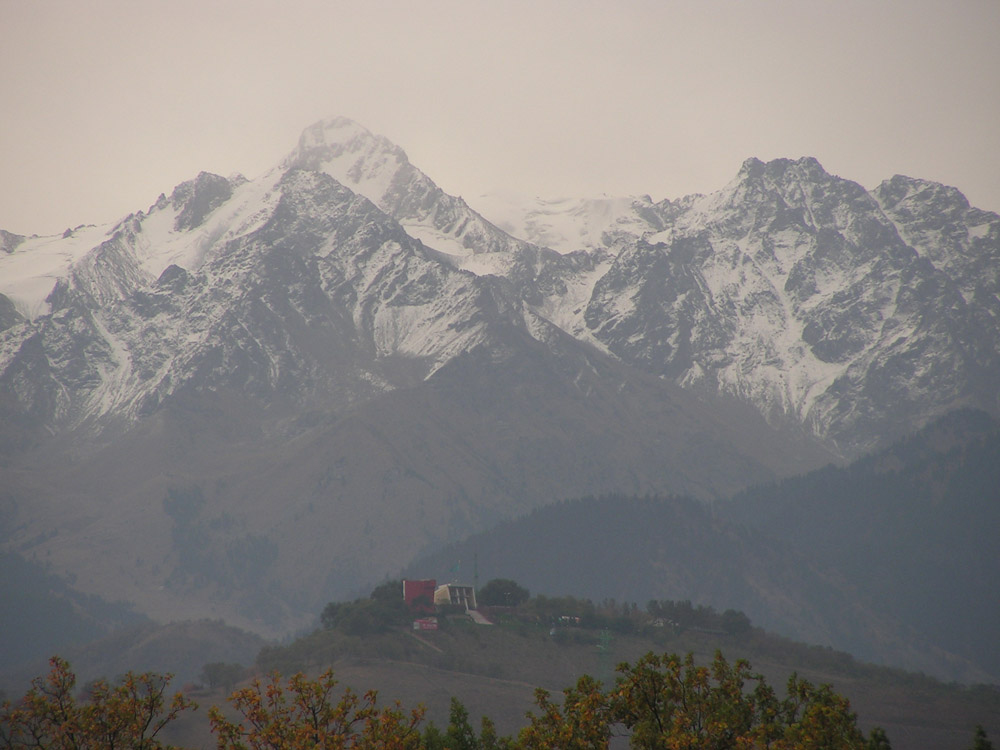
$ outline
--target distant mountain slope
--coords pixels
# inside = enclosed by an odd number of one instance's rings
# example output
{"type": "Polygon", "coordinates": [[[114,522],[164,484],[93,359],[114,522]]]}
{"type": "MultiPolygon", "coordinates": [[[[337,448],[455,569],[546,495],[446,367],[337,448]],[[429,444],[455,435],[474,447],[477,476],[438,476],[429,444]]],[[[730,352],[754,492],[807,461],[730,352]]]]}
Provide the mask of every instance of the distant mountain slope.
{"type": "Polygon", "coordinates": [[[469,582],[477,565],[481,582],[493,577],[510,577],[536,593],[556,595],[559,591],[599,601],[608,598],[645,605],[650,599],[686,600],[720,609],[733,608],[748,613],[753,623],[775,632],[848,651],[864,659],[925,671],[951,680],[990,681],[993,676],[974,659],[961,657],[915,633],[908,623],[895,619],[871,603],[859,599],[852,583],[836,569],[771,537],[715,519],[704,505],[682,498],[630,498],[610,496],[551,505],[417,560],[402,570],[405,576],[469,582]]]}
{"type": "Polygon", "coordinates": [[[0,688],[7,691],[8,697],[23,694],[32,679],[49,672],[48,659],[55,654],[68,660],[80,686],[95,679],[113,680],[129,671],[140,673],[149,671],[172,674],[171,693],[187,685],[203,683],[202,669],[207,663],[221,662],[249,667],[266,642],[258,636],[227,625],[218,620],[201,620],[159,624],[146,621],[119,628],[83,643],[61,645],[40,656],[32,655],[34,661],[22,661],[15,670],[0,670],[0,688]]]}
{"type": "Polygon", "coordinates": [[[612,496],[565,502],[541,509],[411,563],[404,571],[408,576],[470,580],[477,564],[480,578],[510,577],[537,593],[567,593],[599,600],[608,597],[645,604],[649,599],[674,599],[745,611],[755,623],[805,641],[831,645],[867,659],[925,671],[949,679],[996,682],[998,651],[993,636],[1000,626],[994,583],[1000,579],[995,541],[1000,530],[1000,439],[996,423],[981,413],[961,412],[941,420],[916,437],[843,469],[827,468],[771,486],[760,487],[709,507],[685,498],[632,498],[612,496]]]}
{"type": "Polygon", "coordinates": [[[830,468],[740,493],[729,503],[716,505],[724,516],[762,531],[842,572],[864,601],[905,624],[923,638],[981,665],[996,680],[1000,679],[1000,651],[995,636],[1000,630],[1000,603],[995,592],[1000,570],[997,541],[1000,537],[1000,423],[981,412],[959,411],[940,419],[917,434],[885,450],[843,468],[830,468]]]}
{"type": "Polygon", "coordinates": [[[83,595],[57,576],[47,572],[40,566],[12,553],[0,553],[0,635],[0,673],[9,672],[13,667],[33,661],[40,663],[55,653],[96,640],[116,628],[141,622],[143,618],[121,603],[110,604],[96,597],[83,595]]]}
{"type": "Polygon", "coordinates": [[[729,494],[752,478],[771,479],[768,462],[792,454],[794,446],[779,451],[780,439],[758,441],[767,426],[734,410],[725,420],[676,387],[639,375],[567,338],[561,357],[514,328],[500,348],[474,350],[445,365],[424,383],[398,389],[343,413],[278,424],[284,431],[269,436],[245,401],[225,393],[179,395],[119,440],[77,451],[75,462],[54,467],[46,456],[32,456],[47,473],[30,492],[25,487],[17,531],[7,543],[50,559],[58,569],[87,571],[86,591],[126,597],[156,619],[211,616],[274,633],[313,619],[326,601],[345,595],[370,578],[394,571],[424,548],[463,536],[508,516],[569,495],[626,487],[635,492],[681,490],[708,497],[729,494]]]}

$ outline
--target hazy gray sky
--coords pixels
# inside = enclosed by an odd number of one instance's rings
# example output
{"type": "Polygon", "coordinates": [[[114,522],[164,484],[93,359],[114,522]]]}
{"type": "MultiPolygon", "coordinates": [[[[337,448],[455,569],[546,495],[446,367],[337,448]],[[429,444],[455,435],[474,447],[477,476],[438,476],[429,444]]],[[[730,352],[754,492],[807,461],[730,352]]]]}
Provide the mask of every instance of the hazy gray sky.
{"type": "Polygon", "coordinates": [[[1000,211],[1000,2],[996,0],[623,0],[489,0],[349,0],[121,0],[0,0],[0,228],[21,233],[53,233],[78,224],[108,222],[142,208],[201,170],[256,177],[292,149],[302,129],[320,118],[343,114],[392,139],[445,190],[468,198],[498,188],[545,196],[650,193],[655,200],[721,188],[747,157],[816,156],[829,171],[871,187],[898,172],[956,185],[979,207],[1000,211]]]}

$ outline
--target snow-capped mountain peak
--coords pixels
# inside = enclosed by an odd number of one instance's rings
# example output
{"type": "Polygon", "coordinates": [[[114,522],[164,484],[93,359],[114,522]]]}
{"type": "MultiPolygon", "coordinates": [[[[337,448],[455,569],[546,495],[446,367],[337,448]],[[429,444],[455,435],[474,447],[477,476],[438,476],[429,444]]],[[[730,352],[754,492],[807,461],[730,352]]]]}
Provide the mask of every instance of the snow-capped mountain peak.
{"type": "Polygon", "coordinates": [[[0,293],[6,296],[21,315],[28,319],[33,319],[49,311],[46,300],[60,278],[65,278],[73,265],[107,238],[113,227],[107,225],[95,226],[83,226],[67,231],[62,235],[21,237],[17,235],[17,242],[10,241],[11,251],[0,254],[0,293]]]}
{"type": "Polygon", "coordinates": [[[463,258],[479,253],[504,253],[516,251],[525,244],[502,231],[468,206],[463,199],[446,194],[427,175],[411,164],[403,150],[382,136],[376,135],[348,118],[339,117],[315,123],[304,131],[297,147],[283,162],[283,166],[324,172],[366,198],[402,224],[409,234],[435,249],[456,258],[463,258]]]}
{"type": "Polygon", "coordinates": [[[317,122],[303,131],[297,147],[281,164],[287,168],[301,168],[324,172],[359,194],[363,195],[381,208],[385,208],[385,200],[398,173],[410,165],[405,152],[382,136],[375,135],[354,121],[343,116],[317,122]]]}

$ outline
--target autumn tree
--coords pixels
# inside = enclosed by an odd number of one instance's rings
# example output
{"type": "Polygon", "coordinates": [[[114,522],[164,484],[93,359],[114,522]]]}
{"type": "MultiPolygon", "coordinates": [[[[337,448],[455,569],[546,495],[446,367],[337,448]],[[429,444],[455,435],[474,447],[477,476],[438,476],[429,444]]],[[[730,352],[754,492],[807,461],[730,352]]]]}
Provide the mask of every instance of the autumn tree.
{"type": "Polygon", "coordinates": [[[620,723],[630,737],[630,746],[647,750],[675,750],[681,748],[753,748],[846,750],[866,746],[847,701],[827,686],[816,687],[794,675],[789,679],[786,698],[780,700],[761,675],[752,672],[749,663],[740,659],[731,665],[717,652],[711,666],[697,666],[691,654],[683,659],[673,654],[647,654],[633,665],[623,664],[618,669],[620,675],[608,698],[612,723],[620,723]]]}
{"type": "Polygon", "coordinates": [[[178,692],[167,702],[166,692],[172,675],[126,673],[114,686],[101,679],[90,683],[87,702],[78,702],[74,696],[76,677],[65,660],[53,656],[49,675],[34,679],[30,690],[16,703],[5,702],[0,715],[0,749],[37,748],[41,750],[113,750],[117,749],[154,750],[167,747],[157,738],[161,731],[184,711],[197,709],[195,704],[178,692]]]}
{"type": "MultiPolygon", "coordinates": [[[[656,655],[649,652],[632,666],[624,664],[619,667],[620,676],[611,693],[611,703],[614,716],[630,733],[632,746],[651,749],[683,747],[732,747],[739,740],[753,741],[763,713],[776,714],[774,695],[762,680],[751,673],[748,662],[738,661],[731,666],[718,653],[711,668],[695,665],[692,654],[683,659],[673,654],[656,655]],[[754,690],[745,690],[748,680],[755,683],[754,690]]],[[[771,740],[766,734],[759,739],[771,740]]]]}
{"type": "Polygon", "coordinates": [[[885,731],[880,727],[874,727],[870,732],[866,746],[866,750],[891,750],[891,744],[885,731]]]}
{"type": "Polygon", "coordinates": [[[450,702],[449,723],[445,736],[444,746],[450,750],[479,750],[479,740],[470,724],[468,711],[458,698],[452,697],[450,702]]]}
{"type": "Polygon", "coordinates": [[[539,688],[534,692],[539,714],[528,713],[529,724],[518,734],[517,747],[526,750],[594,750],[607,747],[611,732],[612,720],[607,698],[601,689],[600,683],[585,674],[578,681],[575,687],[565,690],[561,706],[552,699],[549,692],[539,688]]]}
{"type": "Polygon", "coordinates": [[[992,750],[993,746],[989,739],[985,730],[981,725],[977,725],[975,730],[972,747],[971,745],[972,750],[992,750]]]}
{"type": "Polygon", "coordinates": [[[793,674],[789,679],[787,691],[788,697],[782,702],[780,714],[783,744],[778,746],[793,748],[797,750],[835,750],[852,748],[864,748],[866,743],[856,723],[856,716],[850,709],[849,701],[837,693],[828,685],[815,686],[793,674]]]}
{"type": "Polygon", "coordinates": [[[469,720],[469,714],[463,703],[453,696],[450,703],[449,722],[446,732],[442,732],[431,723],[424,732],[422,739],[422,750],[510,750],[514,746],[509,738],[498,736],[494,723],[486,715],[481,718],[481,730],[478,737],[469,720]]]}
{"type": "Polygon", "coordinates": [[[231,695],[230,702],[243,719],[231,720],[215,706],[208,713],[219,750],[296,750],[308,748],[337,749],[350,747],[362,750],[417,750],[420,746],[419,725],[423,717],[423,708],[404,713],[398,703],[379,709],[375,690],[359,695],[348,688],[341,693],[334,692],[338,683],[330,669],[313,681],[300,673],[285,682],[275,673],[265,682],[255,678],[249,687],[238,690],[231,695]]]}

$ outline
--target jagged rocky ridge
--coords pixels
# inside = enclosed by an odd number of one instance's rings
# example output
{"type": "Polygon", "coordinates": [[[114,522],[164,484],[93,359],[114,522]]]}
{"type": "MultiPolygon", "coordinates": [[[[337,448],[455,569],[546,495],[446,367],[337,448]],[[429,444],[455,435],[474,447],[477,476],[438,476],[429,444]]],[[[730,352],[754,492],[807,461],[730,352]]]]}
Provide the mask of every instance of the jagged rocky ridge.
{"type": "MultiPolygon", "coordinates": [[[[527,312],[654,375],[688,386],[737,396],[777,425],[798,425],[847,457],[892,441],[952,407],[971,404],[995,413],[1000,406],[1000,221],[995,214],[971,208],[957,189],[897,176],[871,191],[826,173],[814,159],[745,162],[734,182],[715,194],[654,203],[647,198],[565,204],[547,212],[578,231],[555,234],[522,207],[519,221],[505,223],[536,238],[556,240],[557,252],[514,238],[438,187],[394,145],[341,117],[309,127],[281,167],[253,184],[202,174],[144,213],[129,218],[72,268],[49,297],[50,314],[6,338],[3,376],[20,395],[16,412],[46,413],[46,422],[69,425],[101,415],[133,416],[196,376],[191,364],[211,350],[223,359],[214,374],[241,388],[281,391],[294,369],[288,341],[246,340],[231,308],[214,321],[221,287],[241,288],[244,302],[271,294],[260,310],[282,318],[271,330],[288,332],[288,318],[310,294],[334,292],[353,320],[302,318],[338,337],[334,373],[298,373],[312,384],[327,383],[350,400],[392,386],[380,372],[357,376],[357,356],[344,357],[340,345],[359,346],[377,359],[389,354],[428,360],[423,375],[478,338],[474,331],[455,338],[448,326],[472,313],[449,289],[445,265],[510,282],[488,285],[493,306],[515,316],[527,312]],[[401,248],[362,258],[341,242],[374,219],[358,207],[340,207],[347,197],[319,176],[330,176],[399,222],[395,237],[377,237],[383,248],[393,241],[401,248]],[[233,265],[235,247],[263,242],[269,251],[252,262],[287,265],[270,290],[253,285],[261,273],[233,265]],[[172,312],[189,311],[182,347],[177,330],[157,330],[157,304],[173,304],[172,312]],[[360,263],[410,284],[399,295],[357,273],[360,263]],[[70,356],[29,357],[37,335],[64,351],[87,352],[86,364],[70,356]],[[75,298],[80,309],[112,308],[102,332],[86,313],[66,319],[75,298]],[[171,270],[158,243],[182,245],[182,261],[171,270]],[[146,228],[165,213],[173,231],[148,239],[146,228]],[[282,224],[280,213],[309,204],[313,214],[282,224]],[[321,261],[301,261],[325,241],[321,261]],[[142,332],[143,346],[128,342],[128,331],[142,332]],[[236,350],[249,360],[240,367],[228,357],[236,350]],[[13,351],[28,341],[20,359],[13,351]]],[[[22,238],[4,234],[5,251],[27,253],[22,238]]],[[[0,311],[6,329],[19,319],[8,302],[0,311]]],[[[488,293],[472,279],[462,280],[462,292],[488,293]]],[[[316,339],[313,352],[330,343],[316,339]]]]}
{"type": "Polygon", "coordinates": [[[557,237],[568,250],[578,236],[588,256],[609,258],[575,316],[564,314],[567,329],[595,339],[621,359],[689,387],[731,394],[754,405],[774,423],[798,423],[847,458],[902,436],[956,405],[969,404],[997,413],[1000,390],[1000,285],[1000,220],[996,214],[974,209],[956,189],[898,176],[867,192],[858,184],[827,174],[815,159],[800,160],[747,161],[731,184],[715,194],[653,204],[646,198],[602,203],[581,213],[582,204],[497,207],[516,217],[507,224],[535,231],[527,235],[557,237]]]}

